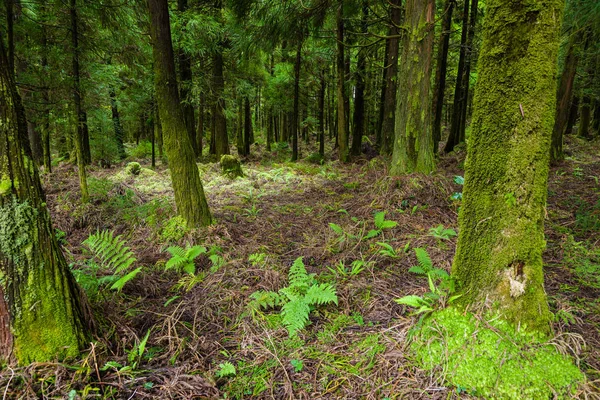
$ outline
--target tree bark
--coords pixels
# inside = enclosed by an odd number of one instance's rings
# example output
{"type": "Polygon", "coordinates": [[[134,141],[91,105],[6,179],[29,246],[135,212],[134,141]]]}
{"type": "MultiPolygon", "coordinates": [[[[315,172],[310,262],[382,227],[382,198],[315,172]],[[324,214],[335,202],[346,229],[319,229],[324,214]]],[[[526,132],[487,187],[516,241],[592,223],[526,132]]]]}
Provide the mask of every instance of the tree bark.
{"type": "Polygon", "coordinates": [[[324,115],[325,111],[325,96],[326,88],[325,71],[322,71],[320,78],[320,87],[318,97],[318,113],[319,135],[319,153],[322,159],[324,157],[325,125],[324,127],[325,121],[324,115]]]}
{"type": "MultiPolygon", "coordinates": [[[[365,49],[359,49],[358,56],[356,73],[355,96],[354,111],[352,144],[351,149],[351,154],[358,157],[361,153],[362,138],[365,132],[365,91],[366,87],[365,83],[366,69],[366,62],[365,49]]],[[[368,33],[368,27],[367,23],[368,13],[368,5],[363,0],[361,26],[361,33],[366,37],[368,33]]]]}
{"type": "Polygon", "coordinates": [[[433,93],[433,138],[434,152],[438,154],[439,143],[441,140],[441,135],[442,115],[446,85],[446,77],[448,53],[453,10],[456,4],[456,0],[446,0],[445,10],[442,25],[438,50],[435,83],[433,93]]]}
{"type": "MultiPolygon", "coordinates": [[[[179,48],[178,55],[179,75],[180,82],[179,89],[180,97],[187,131],[196,157],[200,156],[196,140],[194,107],[191,102],[189,89],[192,83],[193,76],[192,75],[191,58],[186,54],[182,48],[179,48]]],[[[179,12],[182,13],[186,11],[188,7],[188,0],[177,0],[177,7],[179,12]]]]}
{"type": "Polygon", "coordinates": [[[343,3],[341,0],[337,6],[336,24],[337,46],[337,109],[338,113],[337,118],[337,133],[338,155],[340,161],[345,163],[349,161],[348,135],[346,118],[345,87],[345,66],[344,43],[343,3]]]}
{"type": "Polygon", "coordinates": [[[462,296],[457,302],[472,309],[491,308],[505,319],[528,329],[549,332],[550,317],[543,284],[544,215],[547,193],[551,132],[553,126],[556,95],[555,75],[558,51],[560,18],[564,0],[542,0],[507,2],[500,0],[492,0],[486,3],[486,19],[479,62],[478,88],[475,95],[472,128],[465,166],[465,181],[462,206],[459,217],[459,237],[452,272],[459,285],[462,296]]]}
{"type": "Polygon", "coordinates": [[[573,95],[573,86],[577,68],[578,58],[574,50],[576,45],[575,40],[571,40],[565,61],[558,89],[555,116],[555,122],[552,135],[551,150],[550,156],[551,162],[559,162],[564,159],[563,146],[563,139],[567,126],[569,116],[570,106],[573,95]]]}
{"type": "Polygon", "coordinates": [[[116,97],[116,93],[112,86],[109,90],[110,101],[111,105],[112,118],[114,130],[114,139],[117,145],[118,156],[122,161],[126,156],[124,144],[124,131],[120,119],[116,97]]]}
{"type": "Polygon", "coordinates": [[[390,0],[391,14],[391,25],[388,34],[390,37],[387,41],[388,50],[385,66],[385,93],[383,107],[382,144],[381,152],[384,154],[391,154],[393,150],[394,145],[396,113],[396,100],[398,89],[398,63],[400,36],[401,32],[399,28],[402,21],[402,0],[390,0]]]}
{"type": "Polygon", "coordinates": [[[468,111],[469,100],[470,78],[471,64],[473,60],[473,54],[474,52],[473,43],[478,12],[478,0],[471,0],[470,21],[467,36],[465,64],[465,70],[463,78],[462,89],[461,114],[459,120],[458,143],[464,143],[465,141],[466,123],[468,111]]]}
{"type": "Polygon", "coordinates": [[[0,285],[0,356],[7,361],[9,355],[13,355],[19,364],[26,365],[35,362],[45,362],[66,357],[77,357],[88,340],[86,317],[80,299],[81,295],[56,239],[36,166],[31,157],[31,150],[28,142],[25,116],[4,48],[4,38],[0,35],[0,119],[0,175],[0,270],[2,274],[0,285]]]}
{"type": "Polygon", "coordinates": [[[213,134],[215,142],[214,144],[215,148],[214,151],[218,159],[225,154],[229,154],[229,143],[227,133],[227,123],[225,115],[225,101],[223,97],[224,84],[223,67],[223,57],[222,50],[220,47],[213,56],[213,89],[215,98],[214,99],[213,111],[214,127],[213,134]]]}
{"type": "Polygon", "coordinates": [[[435,0],[407,0],[406,5],[406,14],[405,19],[408,29],[403,38],[403,47],[402,62],[399,75],[400,79],[397,95],[396,122],[395,137],[390,174],[397,175],[414,172],[429,173],[435,169],[431,121],[430,88],[433,46],[433,31],[435,12],[435,0]]]}
{"type": "Polygon", "coordinates": [[[294,66],[294,90],[293,109],[291,125],[292,147],[292,156],[291,161],[298,161],[298,128],[299,122],[298,120],[299,116],[300,76],[302,57],[301,55],[303,42],[303,38],[299,37],[298,41],[294,66]]]}
{"type": "Polygon", "coordinates": [[[189,227],[205,226],[211,224],[211,215],[208,207],[190,139],[186,129],[184,116],[180,104],[177,83],[169,20],[169,14],[167,0],[149,0],[150,27],[155,71],[155,87],[160,119],[163,131],[165,149],[167,154],[178,213],[183,217],[189,227]]]}
{"type": "Polygon", "coordinates": [[[76,0],[70,0],[71,33],[72,55],[73,90],[73,95],[77,124],[74,139],[76,157],[81,193],[81,202],[86,204],[89,200],[89,194],[87,185],[85,148],[84,143],[87,121],[85,113],[82,107],[81,85],[80,84],[78,31],[77,15],[76,0]]]}

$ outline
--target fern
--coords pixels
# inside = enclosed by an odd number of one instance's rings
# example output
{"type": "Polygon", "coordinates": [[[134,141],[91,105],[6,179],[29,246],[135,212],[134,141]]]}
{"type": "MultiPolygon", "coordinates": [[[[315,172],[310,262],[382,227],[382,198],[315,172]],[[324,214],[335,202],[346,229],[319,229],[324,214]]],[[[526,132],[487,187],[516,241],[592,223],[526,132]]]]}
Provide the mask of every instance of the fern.
{"type": "Polygon", "coordinates": [[[115,237],[111,231],[105,230],[94,234],[90,235],[83,243],[90,251],[96,259],[100,267],[110,270],[117,274],[127,270],[136,260],[132,251],[126,246],[120,235],[115,237]]]}
{"type": "Polygon", "coordinates": [[[180,272],[182,271],[193,276],[196,271],[194,260],[201,254],[205,254],[207,251],[206,247],[196,245],[185,249],[178,246],[171,246],[165,250],[171,254],[171,257],[165,265],[165,270],[174,269],[180,272]]]}
{"type": "Polygon", "coordinates": [[[257,291],[250,295],[251,300],[248,305],[250,311],[253,315],[262,309],[269,309],[281,306],[282,323],[288,331],[290,338],[294,336],[308,324],[311,307],[333,303],[337,305],[338,301],[335,288],[330,284],[325,283],[321,284],[316,283],[315,275],[307,273],[302,257],[298,257],[293,263],[288,274],[288,278],[290,283],[287,287],[280,289],[278,293],[271,291],[257,291]]]}
{"type": "Polygon", "coordinates": [[[75,275],[78,282],[91,294],[95,294],[101,286],[112,283],[110,289],[119,291],[141,271],[141,267],[129,271],[131,266],[136,260],[135,256],[128,246],[126,246],[120,235],[115,237],[112,231],[105,230],[91,235],[82,243],[88,248],[92,255],[94,261],[88,266],[87,271],[79,270],[75,275]],[[99,277],[97,275],[99,269],[105,269],[111,271],[111,275],[99,277]]]}

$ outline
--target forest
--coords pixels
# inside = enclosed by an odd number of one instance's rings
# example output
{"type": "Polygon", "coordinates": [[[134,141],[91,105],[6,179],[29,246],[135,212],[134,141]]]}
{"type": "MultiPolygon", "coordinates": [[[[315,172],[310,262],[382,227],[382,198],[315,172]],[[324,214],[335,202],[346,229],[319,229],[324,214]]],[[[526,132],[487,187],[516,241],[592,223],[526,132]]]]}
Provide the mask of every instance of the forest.
{"type": "Polygon", "coordinates": [[[0,394],[8,399],[600,399],[600,2],[595,0],[4,0],[0,7],[0,394]]]}

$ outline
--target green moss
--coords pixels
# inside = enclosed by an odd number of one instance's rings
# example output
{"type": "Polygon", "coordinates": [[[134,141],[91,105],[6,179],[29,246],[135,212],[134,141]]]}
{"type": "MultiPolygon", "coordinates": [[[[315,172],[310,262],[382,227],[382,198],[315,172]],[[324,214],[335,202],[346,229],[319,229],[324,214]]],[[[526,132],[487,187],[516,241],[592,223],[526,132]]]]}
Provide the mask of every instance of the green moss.
{"type": "Polygon", "coordinates": [[[437,312],[427,319],[415,334],[411,347],[415,354],[420,365],[427,370],[441,367],[448,382],[461,390],[487,398],[512,399],[552,399],[554,392],[560,396],[568,396],[574,392],[578,383],[584,381],[584,376],[570,358],[558,353],[554,346],[543,342],[539,335],[516,330],[512,325],[498,318],[493,318],[484,323],[470,314],[463,314],[452,307],[437,312]]]}
{"type": "Polygon", "coordinates": [[[130,162],[126,165],[125,170],[128,174],[135,175],[139,175],[141,171],[141,165],[137,162],[130,162]]]}
{"type": "Polygon", "coordinates": [[[4,195],[6,194],[12,189],[13,185],[13,180],[12,180],[9,178],[2,178],[4,179],[0,180],[0,195],[4,195]]]}
{"type": "Polygon", "coordinates": [[[163,227],[160,233],[160,237],[163,241],[168,242],[176,242],[182,239],[189,230],[187,226],[186,222],[184,218],[180,216],[175,216],[167,221],[167,222],[163,227]]]}
{"type": "Polygon", "coordinates": [[[241,166],[240,161],[235,157],[230,155],[225,154],[221,158],[220,162],[222,171],[222,173],[232,179],[239,177],[243,177],[244,175],[241,166]]]}

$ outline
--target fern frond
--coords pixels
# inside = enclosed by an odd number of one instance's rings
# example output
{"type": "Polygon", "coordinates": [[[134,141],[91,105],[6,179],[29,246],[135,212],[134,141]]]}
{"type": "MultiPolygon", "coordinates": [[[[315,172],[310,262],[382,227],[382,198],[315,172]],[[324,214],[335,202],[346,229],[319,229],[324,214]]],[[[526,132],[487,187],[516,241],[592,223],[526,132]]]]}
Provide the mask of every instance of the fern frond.
{"type": "Polygon", "coordinates": [[[191,247],[186,251],[185,256],[188,260],[193,260],[201,254],[205,254],[207,251],[206,247],[197,245],[191,247]]]}
{"type": "Polygon", "coordinates": [[[304,300],[307,304],[312,305],[320,305],[327,304],[331,303],[338,304],[338,299],[336,294],[336,290],[331,284],[323,283],[324,284],[314,285],[309,288],[305,296],[304,300]]]}
{"type": "Polygon", "coordinates": [[[120,236],[115,237],[111,231],[106,230],[89,236],[83,243],[97,260],[99,265],[103,268],[113,271],[115,274],[119,274],[129,269],[136,259],[133,253],[120,236]]]}
{"type": "Polygon", "coordinates": [[[277,293],[272,291],[264,291],[260,290],[251,294],[250,296],[253,300],[247,305],[254,310],[274,308],[280,305],[282,302],[281,296],[277,293]]]}
{"type": "Polygon", "coordinates": [[[431,271],[429,270],[433,269],[433,264],[429,255],[425,249],[421,248],[415,248],[414,250],[420,267],[426,272],[431,271]]]}
{"type": "Polygon", "coordinates": [[[297,299],[283,305],[281,313],[283,325],[287,328],[290,337],[296,336],[297,332],[304,328],[308,322],[310,309],[309,305],[302,299],[297,299]]]}
{"type": "Polygon", "coordinates": [[[173,257],[177,256],[184,259],[187,258],[186,255],[186,250],[179,246],[171,246],[166,249],[167,253],[168,251],[173,257]]]}
{"type": "Polygon", "coordinates": [[[289,287],[291,288],[295,287],[299,287],[308,285],[309,277],[306,270],[302,257],[298,257],[294,262],[291,267],[288,275],[289,281],[289,287]]]}

